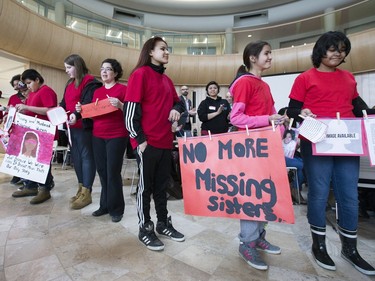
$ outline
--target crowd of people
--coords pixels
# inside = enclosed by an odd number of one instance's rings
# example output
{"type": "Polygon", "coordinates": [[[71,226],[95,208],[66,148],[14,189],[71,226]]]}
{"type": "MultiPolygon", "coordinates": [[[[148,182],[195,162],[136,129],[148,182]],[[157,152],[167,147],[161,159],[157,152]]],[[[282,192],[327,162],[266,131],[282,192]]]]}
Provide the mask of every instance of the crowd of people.
{"type": "MultiPolygon", "coordinates": [[[[195,110],[188,96],[189,88],[185,85],[181,87],[181,96],[177,95],[173,82],[165,73],[165,66],[169,60],[168,44],[162,37],[153,37],[145,42],[136,65],[132,71],[126,86],[118,82],[124,72],[119,61],[110,58],[103,60],[100,70],[102,83],[91,75],[83,59],[75,54],[68,56],[64,61],[65,70],[69,77],[60,106],[70,113],[69,122],[71,133],[73,164],[77,179],[77,192],[70,202],[72,209],[80,209],[92,203],[91,193],[96,171],[101,183],[100,207],[91,214],[96,217],[109,214],[114,222],[119,222],[124,215],[125,205],[122,188],[121,168],[124,154],[130,142],[138,164],[140,178],[137,189],[138,239],[150,250],[159,251],[164,249],[164,244],[158,237],[163,236],[182,243],[186,237],[172,226],[172,218],[168,214],[166,188],[170,177],[173,143],[175,136],[192,136],[191,117],[197,116],[201,122],[201,135],[222,134],[235,130],[255,129],[276,124],[286,126],[281,130],[284,148],[289,152],[285,155],[286,163],[298,167],[298,181],[300,185],[291,187],[300,190],[304,182],[308,184],[307,217],[311,228],[313,257],[319,266],[329,270],[336,270],[335,264],[328,254],[325,243],[326,223],[325,211],[329,193],[332,186],[337,202],[338,226],[342,247],[341,256],[363,274],[375,275],[375,269],[362,258],[357,249],[359,156],[318,156],[313,154],[311,142],[303,138],[298,139],[288,123],[290,117],[302,123],[301,117],[322,117],[335,118],[338,110],[342,117],[361,117],[365,108],[359,97],[353,75],[347,71],[338,69],[350,52],[351,42],[342,32],[327,32],[318,39],[313,49],[312,58],[313,67],[297,76],[291,91],[289,104],[286,111],[277,112],[269,86],[262,79],[262,73],[271,67],[272,59],[271,45],[264,41],[250,42],[243,51],[243,62],[231,84],[225,100],[219,96],[221,86],[215,81],[210,81],[206,86],[206,97],[195,110]],[[107,99],[113,109],[110,113],[85,118],[85,105],[107,99]],[[155,202],[156,224],[152,220],[150,212],[151,200],[155,202]]],[[[18,92],[9,101],[8,106],[13,106],[21,113],[47,120],[46,111],[58,105],[56,93],[44,83],[43,77],[34,69],[27,69],[19,76],[13,77],[11,83],[18,92]]],[[[266,221],[256,221],[240,219],[239,253],[248,265],[259,270],[267,270],[268,266],[259,253],[263,251],[270,254],[281,254],[281,248],[266,240],[266,221]]],[[[39,204],[51,198],[50,190],[55,186],[50,169],[46,180],[43,184],[24,179],[23,187],[13,193],[13,197],[35,196],[30,203],[39,204]]],[[[23,179],[13,177],[11,183],[15,184],[23,179]]],[[[307,203],[303,197],[298,200],[307,203]]]]}

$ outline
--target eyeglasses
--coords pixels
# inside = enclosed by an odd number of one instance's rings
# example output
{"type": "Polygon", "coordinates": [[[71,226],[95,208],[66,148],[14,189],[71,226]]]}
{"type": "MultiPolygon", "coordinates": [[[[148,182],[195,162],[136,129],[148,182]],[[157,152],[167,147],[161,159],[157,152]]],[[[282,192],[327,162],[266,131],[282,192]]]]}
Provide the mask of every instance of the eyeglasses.
{"type": "Polygon", "coordinates": [[[108,72],[113,71],[113,69],[108,67],[106,68],[102,68],[104,67],[100,68],[100,71],[104,71],[108,72]]]}

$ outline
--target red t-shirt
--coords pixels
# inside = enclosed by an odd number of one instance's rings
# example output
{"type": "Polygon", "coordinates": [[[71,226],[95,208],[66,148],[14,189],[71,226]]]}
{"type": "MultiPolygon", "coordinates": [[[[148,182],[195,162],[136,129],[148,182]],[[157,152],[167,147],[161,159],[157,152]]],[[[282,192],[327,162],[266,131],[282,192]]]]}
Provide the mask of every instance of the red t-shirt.
{"type": "MultiPolygon", "coordinates": [[[[140,103],[142,111],[141,126],[147,139],[147,143],[157,148],[164,149],[171,149],[173,145],[173,140],[174,136],[171,129],[171,123],[168,119],[170,112],[175,104],[180,101],[172,81],[167,75],[159,73],[154,70],[149,66],[143,66],[134,71],[130,77],[128,83],[127,93],[125,101],[140,103]]],[[[134,148],[138,145],[135,139],[131,139],[132,145],[134,148]]]]}
{"type": "MultiPolygon", "coordinates": [[[[120,108],[115,111],[104,115],[98,116],[93,117],[93,135],[96,137],[106,139],[116,138],[123,137],[127,137],[128,133],[126,129],[123,114],[123,112],[120,108]]],[[[107,99],[107,96],[117,98],[122,102],[124,102],[126,94],[127,88],[126,86],[119,83],[117,83],[109,89],[107,89],[103,86],[95,90],[93,97],[93,101],[107,99]]]]}
{"type": "MultiPolygon", "coordinates": [[[[27,99],[26,100],[26,105],[38,107],[45,107],[52,108],[57,106],[57,95],[54,91],[54,90],[49,87],[45,85],[43,85],[35,92],[30,92],[27,99]]],[[[31,116],[35,116],[40,119],[47,120],[48,122],[48,116],[46,115],[39,115],[33,112],[29,111],[25,111],[24,114],[31,116]]]]}
{"type": "Polygon", "coordinates": [[[14,106],[18,104],[22,104],[23,103],[21,99],[19,97],[17,93],[13,95],[9,98],[8,102],[8,106],[14,106]]]}
{"type": "Polygon", "coordinates": [[[249,128],[255,128],[264,127],[269,125],[269,116],[275,113],[274,102],[269,85],[259,77],[247,74],[242,76],[235,81],[231,87],[230,91],[233,97],[233,102],[231,114],[231,123],[240,129],[249,128]]]}
{"type": "MultiPolygon", "coordinates": [[[[67,111],[71,112],[68,114],[75,112],[75,108],[76,104],[80,101],[83,88],[90,82],[94,80],[94,76],[88,74],[86,75],[85,75],[80,85],[76,88],[74,79],[66,88],[64,97],[66,105],[66,111],[67,111]]],[[[80,120],[77,120],[76,124],[69,126],[72,128],[82,128],[82,119],[78,119],[80,120]]]]}
{"type": "MultiPolygon", "coordinates": [[[[11,96],[10,97],[8,101],[7,107],[8,105],[8,107],[13,106],[13,107],[18,104],[23,104],[22,100],[19,97],[17,92],[16,94],[15,94],[11,96]]],[[[1,110],[0,113],[0,119],[1,119],[8,114],[6,113],[8,112],[4,112],[4,114],[1,110]]]]}
{"type": "Polygon", "coordinates": [[[336,69],[334,72],[323,72],[319,71],[315,68],[312,68],[301,74],[296,78],[290,93],[289,98],[299,101],[303,103],[303,108],[308,108],[319,117],[332,117],[336,118],[336,113],[339,112],[341,117],[355,117],[352,111],[353,109],[352,100],[358,97],[359,95],[357,91],[355,78],[351,73],[345,70],[336,69]]]}

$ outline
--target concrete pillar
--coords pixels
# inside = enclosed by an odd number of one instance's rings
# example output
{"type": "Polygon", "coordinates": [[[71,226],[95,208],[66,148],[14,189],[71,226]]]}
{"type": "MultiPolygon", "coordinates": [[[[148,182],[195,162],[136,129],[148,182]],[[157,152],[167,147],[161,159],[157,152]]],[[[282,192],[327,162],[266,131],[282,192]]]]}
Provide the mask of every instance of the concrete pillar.
{"type": "Polygon", "coordinates": [[[233,32],[232,28],[226,28],[225,33],[225,48],[224,53],[227,54],[233,54],[233,32]]]}
{"type": "Polygon", "coordinates": [[[335,15],[337,15],[333,12],[334,10],[334,8],[328,8],[323,12],[325,12],[324,21],[324,31],[326,32],[331,31],[335,31],[336,29],[336,22],[335,15]]]}
{"type": "Polygon", "coordinates": [[[66,25],[65,18],[65,10],[64,3],[62,2],[56,2],[55,5],[55,22],[59,24],[64,26],[66,25]]]}

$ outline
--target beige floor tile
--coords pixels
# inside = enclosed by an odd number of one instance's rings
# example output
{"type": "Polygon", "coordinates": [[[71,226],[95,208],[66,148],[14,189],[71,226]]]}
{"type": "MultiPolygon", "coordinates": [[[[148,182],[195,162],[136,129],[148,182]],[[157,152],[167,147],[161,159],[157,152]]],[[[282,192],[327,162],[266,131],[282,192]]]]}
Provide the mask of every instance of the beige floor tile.
{"type": "MultiPolygon", "coordinates": [[[[51,191],[52,199],[42,204],[34,206],[29,203],[31,197],[21,198],[12,198],[11,194],[18,188],[9,184],[11,176],[0,173],[0,281],[41,281],[45,280],[54,281],[170,281],[201,281],[284,280],[288,281],[301,280],[345,280],[371,280],[375,279],[361,274],[340,257],[341,244],[338,235],[330,225],[327,226],[327,244],[328,250],[337,266],[337,271],[333,272],[322,269],[314,261],[311,254],[311,238],[306,216],[306,206],[294,206],[296,224],[286,224],[270,223],[267,227],[267,239],[282,248],[281,255],[260,254],[269,265],[269,270],[264,272],[249,267],[238,255],[238,244],[239,220],[233,219],[198,217],[184,214],[183,200],[168,200],[168,208],[175,228],[185,234],[186,242],[177,242],[161,237],[165,245],[164,251],[154,252],[146,249],[138,239],[138,222],[135,196],[130,194],[130,181],[125,179],[124,193],[126,205],[123,220],[118,223],[112,223],[109,215],[94,218],[91,214],[99,207],[100,183],[97,177],[92,191],[93,203],[81,210],[70,210],[69,199],[77,192],[77,180],[72,168],[63,171],[60,165],[53,165],[53,174],[55,178],[55,188],[51,191]]],[[[370,219],[360,219],[358,248],[362,255],[375,266],[375,218],[373,212],[370,219]]],[[[334,211],[327,211],[327,218],[334,222],[334,211]]],[[[151,212],[152,220],[157,223],[153,203],[151,212]]]]}

